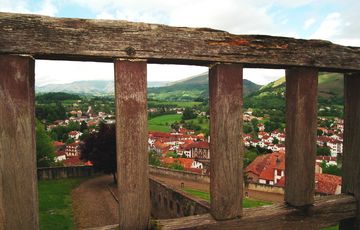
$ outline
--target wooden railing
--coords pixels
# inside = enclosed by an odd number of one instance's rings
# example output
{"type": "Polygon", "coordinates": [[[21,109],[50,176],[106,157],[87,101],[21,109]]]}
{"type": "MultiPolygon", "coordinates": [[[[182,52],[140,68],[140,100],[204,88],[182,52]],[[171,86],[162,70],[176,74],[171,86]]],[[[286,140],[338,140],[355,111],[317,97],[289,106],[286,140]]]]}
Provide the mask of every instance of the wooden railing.
{"type": "Polygon", "coordinates": [[[0,13],[0,207],[0,229],[38,229],[38,210],[35,153],[34,106],[34,59],[81,60],[114,62],[115,73],[119,196],[120,229],[147,229],[150,225],[150,203],[147,150],[146,73],[147,63],[161,63],[203,65],[209,66],[210,71],[211,169],[211,214],[164,221],[159,221],[158,225],[165,229],[200,228],[215,229],[275,229],[299,228],[316,229],[341,221],[340,229],[360,229],[360,155],[358,151],[360,144],[360,61],[360,47],[346,47],[319,40],[307,40],[279,37],[234,35],[226,32],[203,28],[196,29],[120,21],[56,18],[32,15],[0,13]],[[243,67],[286,68],[286,180],[284,204],[255,209],[250,212],[242,208],[242,194],[243,174],[242,169],[243,147],[241,142],[242,130],[243,67]],[[316,142],[317,80],[319,71],[345,72],[345,118],[343,180],[342,189],[345,194],[314,201],[314,171],[316,142]]]}

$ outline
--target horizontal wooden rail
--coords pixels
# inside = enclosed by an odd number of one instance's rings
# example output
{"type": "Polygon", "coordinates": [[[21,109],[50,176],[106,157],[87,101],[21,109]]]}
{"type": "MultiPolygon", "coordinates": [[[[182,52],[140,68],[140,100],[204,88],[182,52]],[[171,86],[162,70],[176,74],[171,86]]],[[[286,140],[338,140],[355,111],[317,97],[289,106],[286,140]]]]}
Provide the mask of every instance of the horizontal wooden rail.
{"type": "MultiPolygon", "coordinates": [[[[160,229],[164,230],[173,229],[266,229],[318,229],[334,225],[342,220],[352,218],[356,216],[356,201],[354,197],[349,195],[336,195],[332,196],[327,196],[316,199],[314,205],[302,210],[286,206],[285,204],[280,204],[256,208],[245,208],[242,219],[238,219],[223,221],[215,221],[210,214],[198,215],[174,219],[152,221],[152,225],[153,229],[160,229]]],[[[96,228],[92,228],[87,230],[113,230],[118,229],[118,225],[113,225],[96,228]]]]}
{"type": "Polygon", "coordinates": [[[333,71],[344,72],[352,70],[360,70],[360,48],[340,46],[327,41],[315,40],[308,40],[280,37],[253,35],[234,35],[227,32],[205,28],[195,28],[173,27],[162,25],[129,22],[125,21],[59,18],[45,16],[7,13],[0,13],[0,54],[29,54],[37,58],[67,60],[87,60],[112,62],[114,58],[147,59],[149,63],[162,63],[208,65],[215,62],[240,63],[247,67],[282,68],[293,66],[317,67],[321,71],[333,71]]]}
{"type": "Polygon", "coordinates": [[[212,218],[210,214],[199,215],[167,220],[158,220],[158,226],[162,229],[244,229],[318,229],[336,224],[340,220],[354,217],[356,214],[356,202],[354,197],[346,195],[339,195],[335,196],[330,196],[321,198],[316,201],[314,205],[309,207],[305,210],[298,209],[289,207],[285,205],[274,205],[256,208],[244,209],[243,216],[241,219],[237,219],[225,221],[217,221],[212,218]]]}

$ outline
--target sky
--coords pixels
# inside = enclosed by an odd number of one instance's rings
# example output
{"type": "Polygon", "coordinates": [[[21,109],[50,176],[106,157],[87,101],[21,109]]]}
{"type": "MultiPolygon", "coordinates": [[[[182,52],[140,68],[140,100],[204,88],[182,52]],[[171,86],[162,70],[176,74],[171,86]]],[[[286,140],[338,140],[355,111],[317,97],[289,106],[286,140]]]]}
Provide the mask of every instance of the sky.
{"type": "MultiPolygon", "coordinates": [[[[66,17],[96,19],[115,19],[142,22],[164,24],[173,26],[206,27],[223,30],[236,34],[259,34],[300,38],[307,39],[324,39],[338,44],[352,46],[360,46],[360,25],[359,21],[360,0],[232,0],[111,0],[0,0],[0,11],[5,12],[28,13],[45,15],[57,17],[66,17]]],[[[82,80],[113,80],[113,63],[76,62],[36,60],[36,85],[43,85],[51,83],[67,83],[82,80]]],[[[148,64],[148,81],[175,81],[208,71],[206,67],[174,65],[162,65],[148,64]]],[[[266,84],[284,75],[284,70],[254,69],[244,69],[244,77],[258,84],[266,84]]]]}

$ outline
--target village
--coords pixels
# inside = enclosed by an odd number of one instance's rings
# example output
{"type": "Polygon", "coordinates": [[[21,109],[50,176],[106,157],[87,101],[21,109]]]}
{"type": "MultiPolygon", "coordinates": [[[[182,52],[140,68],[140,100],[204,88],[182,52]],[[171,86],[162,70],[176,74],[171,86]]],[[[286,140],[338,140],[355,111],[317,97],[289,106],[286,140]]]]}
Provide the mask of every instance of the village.
{"type": "MultiPolygon", "coordinates": [[[[177,129],[173,129],[169,132],[153,131],[149,131],[148,136],[148,149],[150,156],[155,157],[156,162],[150,160],[150,164],[156,166],[167,167],[172,169],[188,171],[205,175],[209,175],[210,160],[211,156],[209,144],[211,139],[210,136],[187,129],[180,125],[177,129]]],[[[254,119],[257,120],[255,132],[248,134],[243,134],[242,140],[245,150],[259,151],[255,159],[251,159],[244,167],[244,170],[248,183],[253,183],[274,186],[284,187],[285,179],[285,141],[286,137],[284,129],[277,129],[271,132],[266,132],[265,126],[262,122],[264,118],[254,116],[247,110],[243,115],[244,122],[250,122],[254,119]]],[[[337,175],[332,175],[323,173],[323,167],[329,166],[334,167],[340,167],[338,160],[342,156],[343,150],[343,139],[342,139],[344,127],[343,120],[338,118],[333,119],[319,118],[317,123],[322,124],[327,123],[327,127],[318,127],[317,146],[318,150],[315,167],[317,188],[316,191],[320,194],[339,194],[341,189],[341,177],[337,175]]],[[[56,141],[53,143],[56,148],[56,156],[55,161],[65,166],[84,165],[92,165],[90,161],[84,162],[80,159],[81,152],[80,147],[83,135],[79,130],[73,130],[67,133],[68,139],[67,143],[56,141]]],[[[83,113],[79,110],[69,112],[70,117],[65,120],[58,120],[47,126],[47,130],[50,131],[59,126],[66,126],[71,122],[75,122],[79,124],[86,124],[88,133],[96,132],[100,123],[111,124],[115,124],[114,115],[103,112],[94,113],[90,105],[88,111],[83,113]]],[[[176,113],[180,115],[185,108],[177,108],[176,113]]],[[[201,112],[201,116],[206,115],[201,112]]]]}

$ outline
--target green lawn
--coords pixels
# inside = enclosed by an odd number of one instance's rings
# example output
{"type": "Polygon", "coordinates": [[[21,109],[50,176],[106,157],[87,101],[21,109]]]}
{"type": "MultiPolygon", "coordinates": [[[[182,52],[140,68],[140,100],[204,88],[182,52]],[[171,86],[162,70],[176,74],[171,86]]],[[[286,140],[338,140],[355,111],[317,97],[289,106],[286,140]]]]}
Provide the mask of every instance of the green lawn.
{"type": "Polygon", "coordinates": [[[168,114],[170,115],[166,115],[158,116],[149,120],[148,121],[148,127],[149,131],[156,131],[169,132],[170,130],[170,125],[176,121],[180,121],[182,115],[178,114],[168,114]]]}
{"type": "MultiPolygon", "coordinates": [[[[244,198],[243,201],[243,207],[246,208],[258,207],[260,206],[271,205],[272,203],[270,202],[262,201],[246,198],[244,198]]],[[[182,189],[187,193],[189,194],[205,200],[210,201],[210,194],[207,192],[200,191],[195,189],[186,188],[182,189]]]]}
{"type": "Polygon", "coordinates": [[[80,184],[84,179],[64,179],[58,180],[40,181],[38,182],[39,200],[39,208],[40,230],[57,230],[74,229],[73,216],[71,200],[71,190],[80,184]]]}

